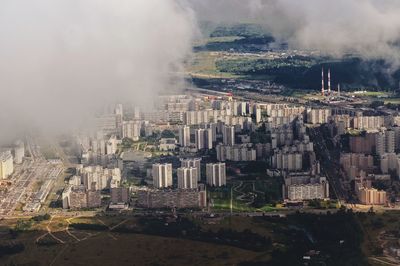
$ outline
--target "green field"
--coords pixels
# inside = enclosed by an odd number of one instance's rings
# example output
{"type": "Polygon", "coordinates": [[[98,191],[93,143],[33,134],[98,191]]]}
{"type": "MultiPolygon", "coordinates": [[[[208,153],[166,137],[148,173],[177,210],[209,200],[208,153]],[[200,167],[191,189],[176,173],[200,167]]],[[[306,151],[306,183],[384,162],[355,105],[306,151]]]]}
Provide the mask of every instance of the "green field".
{"type": "Polygon", "coordinates": [[[198,40],[197,40],[194,44],[195,47],[202,46],[213,43],[222,43],[233,42],[238,40],[243,39],[243,37],[237,36],[223,36],[219,37],[211,37],[198,40]]]}
{"type": "Polygon", "coordinates": [[[389,97],[391,94],[387,92],[381,91],[366,91],[362,93],[358,93],[354,95],[358,95],[372,97],[379,97],[377,98],[384,97],[389,97]]]}
{"type": "MultiPolygon", "coordinates": [[[[115,217],[81,217],[77,218],[55,218],[50,225],[48,220],[40,223],[31,224],[17,233],[10,234],[9,227],[14,228],[13,222],[9,221],[0,227],[0,265],[7,265],[182,265],[190,263],[196,265],[206,265],[236,264],[244,260],[255,260],[261,255],[268,258],[260,253],[250,250],[238,248],[234,246],[187,239],[178,235],[174,237],[166,237],[157,233],[129,233],[131,229],[147,226],[137,218],[115,217]],[[9,245],[23,245],[23,250],[15,250],[13,255],[2,256],[1,252],[9,245]],[[46,228],[49,225],[52,232],[52,236],[46,233],[46,228]],[[110,230],[114,225],[123,231],[129,230],[127,233],[117,231],[117,228],[110,230]],[[64,230],[69,222],[69,232],[64,230]],[[88,229],[74,229],[79,227],[88,229]],[[179,254],[175,250],[180,250],[179,254]]],[[[165,226],[163,221],[160,226],[165,226]]],[[[151,219],[147,220],[152,223],[151,219]]]]}
{"type": "Polygon", "coordinates": [[[169,216],[154,218],[125,216],[107,217],[103,216],[70,218],[66,217],[52,217],[52,219],[34,223],[18,231],[14,231],[17,220],[0,221],[0,265],[188,265],[238,265],[248,263],[259,263],[253,265],[301,265],[302,257],[310,250],[319,250],[321,254],[312,259],[316,262],[324,262],[324,265],[366,265],[366,256],[375,256],[373,244],[380,230],[387,228],[399,229],[398,213],[387,217],[380,214],[364,214],[364,218],[349,212],[340,212],[326,215],[310,214],[293,214],[286,217],[221,217],[211,223],[206,219],[183,216],[176,220],[169,216]],[[365,242],[362,233],[366,228],[371,233],[365,242]],[[338,240],[344,241],[341,245],[338,240]]]}
{"type": "Polygon", "coordinates": [[[366,93],[356,94],[363,97],[386,98],[392,96],[392,92],[397,88],[399,79],[398,75],[392,74],[389,78],[385,72],[386,67],[384,63],[378,60],[365,60],[355,55],[349,55],[343,58],[339,59],[302,51],[296,52],[290,50],[286,53],[281,53],[281,50],[268,50],[268,45],[276,41],[266,34],[262,27],[250,23],[230,26],[221,26],[204,34],[204,38],[195,43],[194,48],[195,53],[192,59],[187,61],[186,72],[189,76],[201,79],[236,79],[267,80],[291,89],[297,89],[309,91],[316,91],[320,89],[321,67],[330,68],[332,72],[334,89],[340,82],[343,91],[367,90],[366,93]]]}
{"type": "MultiPolygon", "coordinates": [[[[362,247],[364,253],[371,257],[376,257],[389,262],[383,255],[383,250],[381,246],[381,242],[379,239],[380,235],[384,232],[393,234],[395,236],[399,234],[400,224],[400,211],[389,211],[384,213],[366,214],[367,213],[360,214],[358,219],[362,228],[364,235],[364,241],[362,247]]],[[[393,247],[398,246],[398,238],[394,237],[392,243],[388,242],[387,244],[393,246],[393,247]]],[[[376,260],[370,259],[369,262],[374,265],[385,265],[377,262],[376,260]]]]}
{"type": "Polygon", "coordinates": [[[236,78],[240,78],[240,76],[229,73],[220,72],[216,66],[216,62],[222,55],[217,52],[213,52],[204,51],[195,53],[190,65],[186,67],[187,74],[194,77],[205,78],[218,78],[225,79],[236,78]]]}
{"type": "Polygon", "coordinates": [[[280,183],[272,180],[263,180],[251,181],[253,180],[236,181],[230,184],[225,188],[214,189],[209,192],[209,196],[212,201],[213,209],[220,211],[230,211],[232,206],[232,212],[251,212],[258,211],[267,212],[279,210],[281,209],[275,207],[277,202],[281,200],[280,189],[280,183]]]}
{"type": "Polygon", "coordinates": [[[387,104],[400,104],[400,98],[391,98],[387,99],[384,99],[384,103],[387,104]]]}

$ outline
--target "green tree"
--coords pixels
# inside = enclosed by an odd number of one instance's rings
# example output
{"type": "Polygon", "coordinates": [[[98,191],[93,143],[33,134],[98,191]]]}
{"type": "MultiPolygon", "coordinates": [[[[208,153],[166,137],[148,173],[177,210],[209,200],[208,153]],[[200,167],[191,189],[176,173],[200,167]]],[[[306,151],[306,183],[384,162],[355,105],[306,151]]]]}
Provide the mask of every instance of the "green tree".
{"type": "Polygon", "coordinates": [[[161,134],[161,137],[164,138],[175,138],[175,134],[170,130],[166,130],[168,129],[164,130],[163,130],[161,134]]]}
{"type": "Polygon", "coordinates": [[[129,138],[123,138],[122,141],[122,146],[125,148],[130,148],[133,144],[133,140],[129,138]]]}

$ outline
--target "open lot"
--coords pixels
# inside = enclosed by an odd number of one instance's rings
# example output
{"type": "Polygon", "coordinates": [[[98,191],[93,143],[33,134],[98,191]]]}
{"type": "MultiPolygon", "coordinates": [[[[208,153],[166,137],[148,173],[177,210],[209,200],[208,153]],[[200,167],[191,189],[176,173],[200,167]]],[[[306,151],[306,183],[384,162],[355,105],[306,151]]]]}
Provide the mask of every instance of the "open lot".
{"type": "MultiPolygon", "coordinates": [[[[286,217],[254,217],[224,216],[206,217],[182,216],[176,219],[169,215],[150,217],[116,216],[70,217],[55,217],[39,222],[33,222],[30,227],[20,231],[14,231],[17,220],[0,221],[0,251],[4,252],[6,246],[20,247],[14,249],[6,255],[0,256],[0,264],[5,265],[158,265],[239,265],[243,263],[258,263],[262,265],[297,265],[310,250],[318,251],[318,255],[313,256],[314,261],[324,262],[328,265],[366,265],[366,255],[370,256],[372,262],[375,258],[382,259],[370,252],[370,245],[379,234],[378,230],[368,239],[363,238],[363,226],[367,226],[369,222],[382,216],[365,213],[366,219],[352,213],[340,212],[333,214],[293,214],[286,217]]],[[[400,216],[397,212],[392,216],[382,218],[385,224],[400,216]]]]}

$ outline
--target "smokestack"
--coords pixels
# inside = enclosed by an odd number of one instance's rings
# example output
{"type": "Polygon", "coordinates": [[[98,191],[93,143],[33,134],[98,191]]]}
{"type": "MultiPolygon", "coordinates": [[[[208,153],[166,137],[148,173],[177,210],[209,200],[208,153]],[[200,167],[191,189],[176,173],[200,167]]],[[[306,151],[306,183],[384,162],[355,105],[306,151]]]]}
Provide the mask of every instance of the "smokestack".
{"type": "Polygon", "coordinates": [[[340,84],[338,84],[338,97],[340,97],[340,84]]]}
{"type": "Polygon", "coordinates": [[[331,73],[329,68],[328,70],[328,95],[332,94],[331,93],[331,73]]]}
{"type": "Polygon", "coordinates": [[[324,96],[325,96],[324,81],[324,70],[322,67],[322,84],[321,95],[324,96]]]}

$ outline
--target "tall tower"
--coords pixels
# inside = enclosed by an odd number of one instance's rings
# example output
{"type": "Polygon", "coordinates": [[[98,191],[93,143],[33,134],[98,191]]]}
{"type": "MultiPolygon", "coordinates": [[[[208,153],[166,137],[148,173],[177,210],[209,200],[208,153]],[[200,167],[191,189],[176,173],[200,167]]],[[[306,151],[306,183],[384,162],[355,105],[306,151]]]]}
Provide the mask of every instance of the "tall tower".
{"type": "Polygon", "coordinates": [[[338,84],[338,91],[337,92],[339,98],[340,96],[340,84],[338,84]]]}
{"type": "Polygon", "coordinates": [[[322,67],[322,84],[321,95],[324,96],[325,96],[324,81],[324,70],[322,67]]]}
{"type": "Polygon", "coordinates": [[[223,144],[226,145],[231,146],[235,145],[235,130],[234,126],[230,126],[224,125],[223,130],[223,144]]]}
{"type": "Polygon", "coordinates": [[[331,93],[331,73],[329,68],[328,70],[328,94],[330,97],[331,93]]]}
{"type": "Polygon", "coordinates": [[[179,130],[179,142],[180,146],[185,147],[190,146],[190,127],[188,126],[182,126],[179,130]]]}
{"type": "Polygon", "coordinates": [[[162,188],[171,187],[173,183],[172,174],[172,164],[166,164],[168,163],[164,164],[153,164],[152,166],[153,186],[157,188],[162,188]]]}

